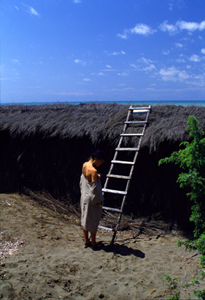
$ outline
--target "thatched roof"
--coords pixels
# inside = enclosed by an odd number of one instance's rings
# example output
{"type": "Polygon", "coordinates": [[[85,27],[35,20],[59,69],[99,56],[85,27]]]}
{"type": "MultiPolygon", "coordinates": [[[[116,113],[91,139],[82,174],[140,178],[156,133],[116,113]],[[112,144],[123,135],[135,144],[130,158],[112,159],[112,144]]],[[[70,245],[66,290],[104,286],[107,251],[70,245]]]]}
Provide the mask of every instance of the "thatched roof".
{"type": "MultiPolygon", "coordinates": [[[[87,103],[78,105],[63,104],[41,105],[26,106],[24,105],[6,105],[0,107],[1,116],[0,121],[0,131],[8,131],[10,136],[24,138],[37,135],[43,138],[58,137],[62,139],[69,138],[81,138],[84,136],[89,137],[94,145],[106,139],[111,144],[117,144],[127,113],[129,105],[119,105],[115,103],[106,104],[104,103],[87,103]]],[[[143,140],[142,147],[148,146],[151,151],[155,151],[162,141],[167,141],[171,143],[188,139],[188,135],[186,131],[187,121],[189,115],[194,115],[199,121],[204,131],[205,129],[205,107],[193,106],[186,107],[170,105],[162,105],[160,106],[153,106],[149,119],[149,123],[143,140]]]]}

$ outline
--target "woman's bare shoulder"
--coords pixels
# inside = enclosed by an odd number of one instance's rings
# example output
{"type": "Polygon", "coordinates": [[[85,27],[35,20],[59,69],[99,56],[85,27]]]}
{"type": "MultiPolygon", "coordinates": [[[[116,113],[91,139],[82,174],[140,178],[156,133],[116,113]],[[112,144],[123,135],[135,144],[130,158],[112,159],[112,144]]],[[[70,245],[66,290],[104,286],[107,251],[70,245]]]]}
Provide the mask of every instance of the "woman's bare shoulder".
{"type": "Polygon", "coordinates": [[[82,172],[87,180],[90,182],[93,182],[97,177],[97,170],[91,165],[87,162],[86,161],[83,165],[82,170],[82,172]]]}

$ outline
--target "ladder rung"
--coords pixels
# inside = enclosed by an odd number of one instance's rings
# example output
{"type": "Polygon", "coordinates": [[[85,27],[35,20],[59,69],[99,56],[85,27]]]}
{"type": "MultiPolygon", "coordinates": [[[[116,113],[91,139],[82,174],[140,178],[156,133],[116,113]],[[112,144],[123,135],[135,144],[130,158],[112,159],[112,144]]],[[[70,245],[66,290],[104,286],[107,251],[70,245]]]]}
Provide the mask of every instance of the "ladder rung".
{"type": "Polygon", "coordinates": [[[146,107],[131,107],[133,106],[129,107],[129,110],[140,110],[138,111],[142,110],[145,110],[150,111],[151,107],[150,106],[146,107]]]}
{"type": "Polygon", "coordinates": [[[134,165],[134,162],[128,161],[112,160],[111,163],[121,164],[134,165]]]}
{"type": "Polygon", "coordinates": [[[145,113],[149,112],[149,110],[133,110],[133,113],[145,113]]]}
{"type": "Polygon", "coordinates": [[[139,151],[139,148],[129,148],[123,147],[121,148],[117,148],[114,150],[119,151],[139,151]]]}
{"type": "Polygon", "coordinates": [[[131,136],[129,137],[136,136],[142,136],[145,134],[141,133],[123,133],[119,135],[123,137],[129,136],[127,137],[131,136]]]}
{"type": "Polygon", "coordinates": [[[126,121],[123,123],[128,124],[145,124],[149,122],[145,121],[126,121]]]}
{"type": "Polygon", "coordinates": [[[108,174],[107,177],[112,178],[124,179],[128,180],[132,178],[130,176],[126,176],[113,174],[108,174]]]}
{"type": "Polygon", "coordinates": [[[122,213],[122,210],[120,209],[109,207],[107,207],[103,206],[102,209],[116,212],[121,213],[122,213]]]}
{"type": "Polygon", "coordinates": [[[100,225],[99,224],[98,228],[107,230],[116,232],[116,230],[111,228],[100,225]]]}
{"type": "Polygon", "coordinates": [[[115,194],[127,195],[127,192],[126,191],[122,191],[109,189],[104,188],[103,187],[102,192],[114,193],[115,194]]]}

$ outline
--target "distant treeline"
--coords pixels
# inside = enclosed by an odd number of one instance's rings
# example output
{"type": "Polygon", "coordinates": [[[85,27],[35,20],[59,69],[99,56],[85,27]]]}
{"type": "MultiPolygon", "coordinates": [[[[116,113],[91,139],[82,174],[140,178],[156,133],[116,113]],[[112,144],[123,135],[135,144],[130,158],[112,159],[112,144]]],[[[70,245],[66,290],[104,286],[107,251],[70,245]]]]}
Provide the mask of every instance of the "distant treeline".
{"type": "MultiPolygon", "coordinates": [[[[82,165],[89,157],[91,152],[98,148],[103,149],[107,154],[107,161],[101,170],[103,181],[108,170],[124,124],[129,106],[125,105],[98,103],[89,103],[77,105],[61,104],[28,106],[20,105],[1,106],[0,131],[0,158],[0,193],[22,192],[27,188],[37,191],[46,191],[62,201],[70,201],[74,204],[79,203],[79,181],[82,165]]],[[[161,106],[153,106],[148,125],[142,144],[129,190],[125,212],[137,216],[146,216],[150,218],[159,218],[176,223],[185,228],[189,226],[190,203],[185,195],[185,191],[181,190],[176,183],[178,172],[178,167],[174,165],[167,165],[158,167],[158,159],[170,155],[174,150],[178,150],[179,145],[182,140],[188,140],[189,136],[186,130],[188,115],[194,115],[205,131],[205,107],[198,107],[194,106],[186,107],[169,105],[161,106]]],[[[115,199],[111,198],[112,206],[115,199]]],[[[131,143],[135,145],[135,139],[131,143]]]]}

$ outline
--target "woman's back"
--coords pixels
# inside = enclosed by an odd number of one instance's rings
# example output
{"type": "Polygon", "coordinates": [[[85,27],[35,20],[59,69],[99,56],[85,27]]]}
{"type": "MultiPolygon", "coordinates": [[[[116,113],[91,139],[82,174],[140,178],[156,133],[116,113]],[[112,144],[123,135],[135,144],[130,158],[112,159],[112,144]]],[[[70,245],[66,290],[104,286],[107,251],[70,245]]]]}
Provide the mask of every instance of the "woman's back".
{"type": "Polygon", "coordinates": [[[89,182],[94,182],[96,180],[97,176],[97,171],[89,161],[84,163],[82,168],[82,172],[84,176],[87,180],[89,182]]]}

